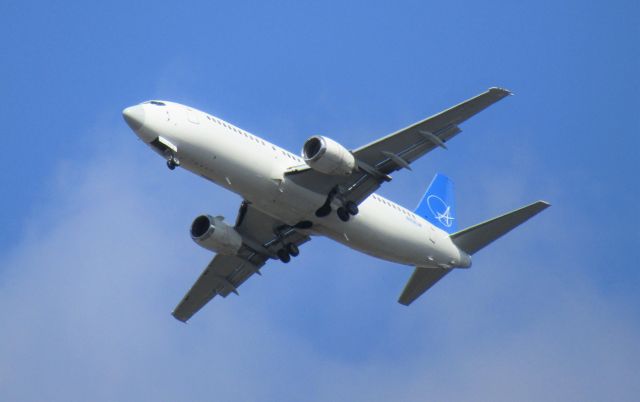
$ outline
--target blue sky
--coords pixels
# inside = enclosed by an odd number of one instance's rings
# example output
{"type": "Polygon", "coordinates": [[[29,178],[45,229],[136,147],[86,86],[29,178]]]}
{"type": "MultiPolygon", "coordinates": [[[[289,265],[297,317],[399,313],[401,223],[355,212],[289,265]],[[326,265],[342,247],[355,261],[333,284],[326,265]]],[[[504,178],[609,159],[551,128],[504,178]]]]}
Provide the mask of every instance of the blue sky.
{"type": "Polygon", "coordinates": [[[2,119],[4,123],[0,247],[0,303],[5,324],[0,332],[0,400],[211,400],[402,400],[634,400],[640,392],[640,336],[638,180],[640,65],[640,7],[636,1],[588,2],[370,2],[120,2],[63,4],[5,1],[0,6],[2,119]],[[443,172],[455,179],[460,226],[466,226],[540,198],[550,201],[554,207],[476,256],[472,270],[454,272],[408,309],[395,302],[412,269],[366,257],[325,239],[314,239],[292,265],[272,264],[240,289],[241,296],[215,300],[185,327],[168,314],[212,256],[189,240],[188,225],[198,213],[222,214],[233,221],[240,199],[184,171],[169,172],[161,159],[140,144],[121,119],[123,107],[157,97],[196,106],[295,152],[309,135],[324,134],[354,148],[494,86],[507,87],[516,93],[466,123],[447,151],[437,150],[416,163],[413,172],[399,172],[380,193],[413,208],[435,172],[443,172]]]}

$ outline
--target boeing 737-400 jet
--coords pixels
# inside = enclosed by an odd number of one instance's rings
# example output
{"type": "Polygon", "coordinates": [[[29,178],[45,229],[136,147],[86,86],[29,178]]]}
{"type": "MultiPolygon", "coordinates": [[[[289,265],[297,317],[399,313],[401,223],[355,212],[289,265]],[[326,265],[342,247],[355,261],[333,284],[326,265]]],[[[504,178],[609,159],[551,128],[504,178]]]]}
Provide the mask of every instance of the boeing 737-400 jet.
{"type": "Polygon", "coordinates": [[[354,150],[348,150],[335,140],[322,136],[311,136],[302,146],[302,158],[210,114],[173,102],[154,100],[126,108],[123,112],[124,119],[141,140],[165,159],[170,170],[179,166],[240,195],[243,199],[234,225],[227,224],[221,216],[202,215],[195,218],[190,229],[192,239],[200,246],[217,253],[171,314],[185,323],[212,298],[236,293],[241,284],[254,274],[261,274],[260,270],[270,258],[286,263],[299,254],[299,247],[316,235],[326,236],[349,247],[381,259],[416,267],[399,298],[399,303],[409,305],[453,269],[471,267],[471,255],[548,207],[548,203],[540,201],[477,225],[458,231],[451,179],[437,173],[416,209],[412,212],[374,192],[384,183],[392,180],[391,173],[403,169],[411,169],[411,163],[436,148],[447,148],[447,142],[462,131],[458,126],[467,119],[510,94],[506,89],[491,88],[485,92],[442,112],[354,150]]]}

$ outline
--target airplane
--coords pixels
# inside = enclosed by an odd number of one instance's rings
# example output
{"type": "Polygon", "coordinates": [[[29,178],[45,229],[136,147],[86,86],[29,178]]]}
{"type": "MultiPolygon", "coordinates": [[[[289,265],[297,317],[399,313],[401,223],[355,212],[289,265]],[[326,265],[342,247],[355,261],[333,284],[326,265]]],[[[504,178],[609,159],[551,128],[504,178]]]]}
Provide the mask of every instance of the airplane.
{"type": "Polygon", "coordinates": [[[217,254],[171,313],[176,319],[185,323],[216,295],[225,297],[234,292],[252,275],[261,273],[261,269],[270,259],[286,263],[300,254],[299,247],[315,236],[326,236],[353,249],[384,260],[415,267],[397,302],[408,306],[452,270],[472,266],[471,256],[495,240],[551,205],[547,202],[539,201],[476,225],[458,231],[452,181],[444,174],[437,173],[415,210],[411,211],[374,192],[383,184],[392,180],[391,173],[404,169],[411,170],[411,163],[436,148],[447,149],[447,142],[461,132],[459,124],[512,93],[508,89],[492,88],[442,112],[353,150],[349,150],[333,139],[316,134],[304,142],[300,157],[219,118],[191,107],[163,100],[151,100],[123,109],[123,118],[140,140],[165,159],[168,168],[172,170],[179,166],[243,197],[234,225],[225,222],[224,217],[205,214],[195,217],[190,228],[190,236],[196,244],[217,254]]]}

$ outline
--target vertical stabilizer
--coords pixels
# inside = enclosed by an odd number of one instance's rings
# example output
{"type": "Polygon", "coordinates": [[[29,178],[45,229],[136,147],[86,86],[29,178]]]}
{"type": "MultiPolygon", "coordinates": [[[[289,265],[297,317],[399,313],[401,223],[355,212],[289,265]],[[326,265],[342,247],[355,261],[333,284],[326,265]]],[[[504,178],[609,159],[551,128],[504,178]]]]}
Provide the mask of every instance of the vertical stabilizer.
{"type": "Polygon", "coordinates": [[[434,176],[432,181],[415,211],[416,214],[421,216],[434,225],[448,233],[454,233],[457,229],[457,224],[455,210],[455,204],[453,182],[445,175],[439,173],[434,176]]]}

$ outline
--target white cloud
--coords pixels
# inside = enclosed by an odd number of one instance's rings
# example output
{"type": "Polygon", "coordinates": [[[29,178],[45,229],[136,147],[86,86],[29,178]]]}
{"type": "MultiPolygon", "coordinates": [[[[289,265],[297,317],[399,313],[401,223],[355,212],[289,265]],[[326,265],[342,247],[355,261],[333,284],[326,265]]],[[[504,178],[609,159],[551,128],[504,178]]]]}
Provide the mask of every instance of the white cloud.
{"type": "MultiPolygon", "coordinates": [[[[364,257],[323,239],[313,240],[296,263],[285,266],[273,263],[261,278],[253,278],[240,289],[241,296],[215,300],[185,326],[168,314],[211,257],[191,243],[186,231],[191,218],[201,212],[221,212],[232,220],[239,200],[184,172],[168,173],[156,156],[126,140],[84,164],[69,162],[59,169],[45,195],[46,203],[25,220],[27,227],[19,245],[4,257],[0,271],[0,299],[4,322],[0,335],[0,400],[15,400],[355,400],[633,400],[638,393],[639,321],[624,306],[601,295],[586,276],[554,276],[554,265],[540,263],[521,241],[543,235],[542,225],[478,256],[474,269],[452,274],[409,309],[394,302],[410,270],[364,257]]],[[[588,263],[582,259],[563,255],[560,250],[535,250],[549,254],[564,266],[588,263]]]]}

